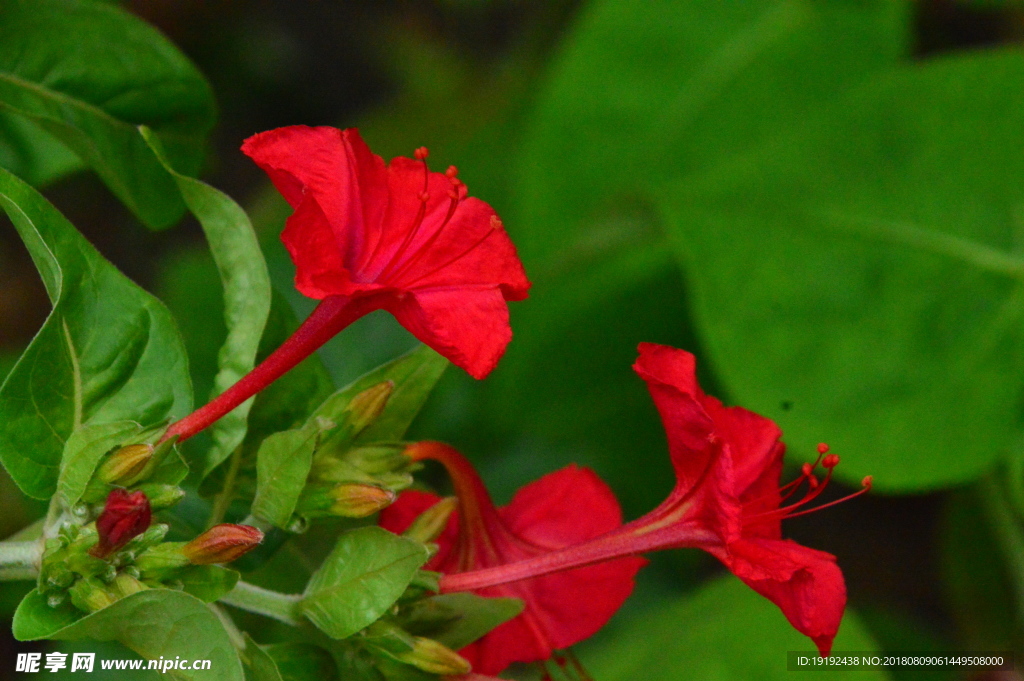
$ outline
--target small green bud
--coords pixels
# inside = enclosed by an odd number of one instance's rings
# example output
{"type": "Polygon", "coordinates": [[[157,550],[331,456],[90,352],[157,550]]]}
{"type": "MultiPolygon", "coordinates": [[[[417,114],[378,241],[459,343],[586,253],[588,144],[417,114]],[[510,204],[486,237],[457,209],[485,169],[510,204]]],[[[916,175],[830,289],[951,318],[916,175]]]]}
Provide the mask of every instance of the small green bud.
{"type": "Polygon", "coordinates": [[[353,432],[357,434],[375,422],[383,412],[394,389],[395,385],[393,381],[387,380],[364,390],[355,396],[348,405],[349,419],[353,432]]]}
{"type": "Polygon", "coordinates": [[[91,613],[102,609],[112,604],[116,600],[98,579],[90,577],[80,579],[68,590],[73,604],[80,610],[91,613]]]}
{"type": "Polygon", "coordinates": [[[413,649],[407,652],[395,653],[394,658],[428,673],[442,675],[457,675],[468,674],[471,670],[471,665],[467,660],[451,649],[432,639],[421,637],[414,637],[413,649]]]}
{"type": "Polygon", "coordinates": [[[443,532],[453,512],[457,509],[458,501],[456,497],[445,497],[416,517],[403,534],[406,537],[424,543],[435,542],[443,532]]]}
{"type": "Polygon", "coordinates": [[[151,547],[142,553],[136,558],[135,567],[145,579],[163,579],[175,571],[189,564],[188,558],[181,552],[184,542],[168,542],[151,547]]]}
{"type": "Polygon", "coordinates": [[[310,516],[330,515],[353,518],[361,518],[369,516],[394,502],[397,496],[394,492],[376,486],[358,483],[341,483],[328,487],[316,487],[305,490],[296,509],[298,513],[310,516]]]}
{"type": "Polygon", "coordinates": [[[137,487],[138,490],[144,492],[149,499],[151,507],[156,510],[168,508],[177,504],[187,494],[184,490],[174,485],[151,483],[145,483],[137,487]]]}
{"type": "Polygon", "coordinates": [[[95,477],[102,482],[109,484],[121,486],[129,486],[139,480],[153,458],[155,447],[150,444],[132,444],[118,449],[109,455],[97,469],[95,477]]]}
{"type": "Polygon", "coordinates": [[[119,599],[147,589],[149,588],[134,577],[124,572],[120,572],[112,582],[110,589],[116,599],[119,599]]]}

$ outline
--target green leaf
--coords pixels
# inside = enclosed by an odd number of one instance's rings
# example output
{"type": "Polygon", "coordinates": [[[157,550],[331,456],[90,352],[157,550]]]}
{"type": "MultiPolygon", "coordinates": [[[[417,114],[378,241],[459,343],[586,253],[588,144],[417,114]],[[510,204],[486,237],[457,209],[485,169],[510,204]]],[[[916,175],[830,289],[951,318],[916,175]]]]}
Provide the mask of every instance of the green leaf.
{"type": "Polygon", "coordinates": [[[401,440],[449,363],[446,359],[425,345],[420,345],[404,355],[369,372],[334,394],[315,410],[308,423],[314,422],[318,418],[325,418],[334,422],[344,421],[344,413],[352,399],[361,392],[386,381],[391,381],[394,386],[381,415],[355,438],[354,444],[401,440]]]}
{"type": "Polygon", "coordinates": [[[28,119],[0,111],[0,166],[8,169],[34,186],[44,185],[83,167],[81,159],[53,136],[28,119]]]}
{"type": "Polygon", "coordinates": [[[666,191],[664,208],[693,289],[693,304],[713,361],[737,402],[777,420],[795,451],[805,455],[825,439],[844,460],[835,473],[852,484],[872,473],[877,490],[903,491],[931,489],[961,483],[981,475],[1020,434],[1019,396],[1024,385],[1024,240],[1024,159],[1015,151],[1024,144],[1024,96],[1014,84],[1024,78],[1024,55],[1006,50],[931,61],[881,74],[825,112],[723,172],[673,183],[666,191]]]}
{"type": "MultiPolygon", "coordinates": [[[[207,184],[174,171],[167,160],[159,142],[148,128],[142,128],[141,133],[164,167],[172,176],[186,204],[202,225],[221,278],[224,290],[224,313],[228,334],[218,356],[219,370],[215,379],[212,398],[230,387],[252,370],[271,307],[271,289],[268,271],[254,231],[247,215],[231,198],[207,184]]],[[[214,444],[200,467],[204,475],[228,457],[244,440],[252,400],[248,400],[215,423],[210,431],[214,444]]]]}
{"type": "Polygon", "coordinates": [[[339,678],[337,666],[329,652],[318,646],[300,643],[282,643],[267,646],[263,648],[276,664],[281,676],[282,681],[335,681],[339,678]]]}
{"type": "Polygon", "coordinates": [[[0,460],[23,492],[44,500],[55,492],[61,456],[67,439],[80,425],[130,420],[149,426],[187,414],[191,408],[191,391],[184,348],[171,316],[160,302],[127,279],[103,258],[43,196],[6,171],[0,168],[0,205],[8,214],[32,255],[54,307],[46,322],[0,388],[0,460]]]}
{"type": "Polygon", "coordinates": [[[341,639],[352,635],[375,621],[392,606],[428,558],[425,547],[421,544],[392,534],[378,527],[364,527],[343,534],[330,554],[308,583],[300,606],[304,614],[319,628],[333,638],[341,639]]]}
{"type": "Polygon", "coordinates": [[[66,442],[61,460],[60,470],[57,485],[57,493],[64,508],[69,510],[81,499],[97,466],[105,454],[118,446],[139,442],[138,437],[144,430],[139,424],[132,421],[118,421],[118,422],[87,425],[73,432],[66,442]]]}
{"type": "Polygon", "coordinates": [[[115,6],[83,0],[1,0],[0,11],[0,132],[15,129],[15,136],[6,140],[9,155],[15,156],[13,167],[26,169],[30,178],[45,181],[68,168],[66,156],[58,162],[41,161],[41,153],[57,139],[97,172],[110,189],[150,228],[166,227],[181,217],[184,207],[170,176],[165,172],[136,130],[136,125],[147,124],[161,138],[176,169],[194,175],[202,161],[204,141],[215,117],[213,98],[208,85],[191,63],[162,35],[140,19],[115,6]],[[52,137],[41,142],[23,126],[9,121],[15,117],[26,119],[52,137]]]}
{"type": "MultiPolygon", "coordinates": [[[[766,681],[791,681],[794,673],[787,671],[787,651],[813,651],[814,647],[810,640],[794,630],[774,605],[730,575],[713,581],[694,595],[620,625],[615,637],[608,637],[602,646],[586,649],[582,662],[594,677],[607,681],[677,681],[683,669],[687,678],[711,681],[746,681],[751,678],[766,681]]],[[[852,611],[847,610],[834,646],[837,651],[879,651],[852,611]]],[[[831,668],[813,673],[815,679],[850,679],[848,670],[831,668]]],[[[866,681],[883,681],[889,678],[885,671],[857,671],[857,678],[866,681]]]]}
{"type": "Polygon", "coordinates": [[[207,603],[212,603],[232,590],[238,581],[240,576],[237,571],[216,565],[189,565],[176,572],[174,577],[182,582],[184,591],[207,603]]]}
{"type": "Polygon", "coordinates": [[[712,0],[602,0],[586,6],[554,68],[530,123],[519,175],[524,212],[509,223],[520,225],[514,234],[521,255],[531,263],[539,255],[573,257],[572,245],[595,246],[601,237],[591,230],[592,220],[621,198],[645,194],[651,175],[698,173],[774,134],[780,125],[799,122],[814,108],[878,69],[892,65],[905,52],[905,7],[883,0],[849,3],[808,0],[760,0],[725,4],[712,0]]]}
{"type": "Polygon", "coordinates": [[[22,599],[15,612],[12,624],[12,633],[16,639],[22,641],[43,639],[83,618],[84,614],[72,605],[69,599],[56,608],[51,608],[47,602],[47,597],[39,593],[38,589],[33,589],[22,599]]]}
{"type": "Polygon", "coordinates": [[[266,438],[261,445],[257,457],[257,489],[251,511],[254,515],[282,528],[287,527],[308,477],[319,432],[316,428],[303,428],[276,433],[266,438]]]}
{"type": "Polygon", "coordinates": [[[245,669],[245,675],[246,681],[284,681],[273,658],[251,638],[249,634],[242,632],[246,647],[241,652],[241,656],[245,669]]]}
{"type": "Polygon", "coordinates": [[[454,650],[458,650],[475,641],[498,626],[522,613],[525,604],[522,600],[514,598],[488,598],[469,593],[452,593],[433,596],[416,603],[408,615],[411,621],[406,626],[410,633],[434,639],[454,650]],[[430,623],[431,618],[437,618],[434,624],[430,623]],[[415,623],[418,618],[423,624],[415,623]]]}
{"type": "Polygon", "coordinates": [[[182,657],[193,660],[210,660],[210,671],[176,670],[174,674],[183,679],[208,679],[211,671],[224,681],[243,681],[244,677],[240,661],[220,620],[202,601],[186,593],[163,589],[150,589],[126,597],[103,609],[64,626],[48,629],[42,627],[22,628],[16,615],[14,631],[18,640],[34,640],[45,638],[60,640],[91,639],[101,641],[118,641],[146,659],[182,657]]]}

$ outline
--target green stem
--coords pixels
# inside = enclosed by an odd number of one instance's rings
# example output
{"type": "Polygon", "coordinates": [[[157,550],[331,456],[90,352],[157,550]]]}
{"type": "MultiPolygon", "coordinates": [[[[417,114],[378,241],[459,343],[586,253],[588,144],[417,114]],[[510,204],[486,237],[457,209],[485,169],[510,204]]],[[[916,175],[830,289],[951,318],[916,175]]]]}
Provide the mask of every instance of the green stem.
{"type": "Polygon", "coordinates": [[[1018,619],[1024,622],[1024,534],[1022,534],[1021,527],[1009,504],[1004,491],[995,479],[987,478],[980,481],[981,501],[1000,546],[1009,564],[1009,570],[1016,597],[1018,619]]]}
{"type": "Polygon", "coordinates": [[[43,546],[39,540],[32,541],[6,541],[0,542],[0,580],[4,581],[17,580],[35,579],[38,575],[43,546]]]}
{"type": "Polygon", "coordinates": [[[224,484],[219,494],[216,496],[207,529],[222,522],[230,505],[234,498],[234,487],[236,479],[242,463],[242,449],[240,445],[235,450],[232,455],[228,470],[225,476],[224,484]]]}
{"type": "Polygon", "coordinates": [[[303,596],[296,594],[285,594],[269,590],[240,580],[231,592],[221,598],[220,602],[245,610],[272,618],[293,626],[299,626],[301,622],[301,613],[298,606],[303,596]]]}

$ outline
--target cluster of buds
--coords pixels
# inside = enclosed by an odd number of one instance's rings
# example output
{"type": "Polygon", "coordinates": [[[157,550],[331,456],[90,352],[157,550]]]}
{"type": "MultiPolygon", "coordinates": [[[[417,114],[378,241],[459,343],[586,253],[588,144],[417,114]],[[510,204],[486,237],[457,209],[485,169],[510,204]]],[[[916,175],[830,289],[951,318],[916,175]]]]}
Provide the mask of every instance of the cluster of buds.
{"type": "Polygon", "coordinates": [[[471,663],[452,649],[431,638],[412,634],[393,617],[384,617],[360,632],[357,642],[361,649],[369,656],[378,660],[391,660],[415,667],[427,673],[448,676],[467,674],[471,671],[471,663]]]}
{"type": "Polygon", "coordinates": [[[153,509],[166,508],[178,502],[184,495],[184,491],[172,485],[146,482],[171,451],[173,446],[172,439],[157,444],[141,443],[130,444],[116,448],[106,455],[97,467],[82,497],[82,501],[88,504],[99,504],[115,489],[137,488],[145,492],[153,509]]]}
{"type": "Polygon", "coordinates": [[[296,514],[303,518],[334,516],[357,518],[367,517],[387,507],[397,499],[397,493],[412,484],[411,462],[404,454],[401,443],[362,443],[358,439],[382,414],[394,389],[394,383],[389,380],[374,385],[355,395],[341,411],[337,423],[318,415],[314,417],[314,423],[321,431],[308,480],[296,506],[296,514]]]}
{"type": "Polygon", "coordinates": [[[81,611],[95,612],[122,598],[144,590],[175,585],[178,571],[187,566],[230,562],[258,545],[264,536],[258,529],[239,525],[217,525],[189,542],[163,542],[169,528],[166,524],[152,524],[152,507],[145,493],[114,488],[109,494],[101,512],[94,522],[82,525],[69,522],[62,527],[57,537],[48,540],[42,560],[39,587],[51,607],[58,607],[68,600],[81,611]]]}

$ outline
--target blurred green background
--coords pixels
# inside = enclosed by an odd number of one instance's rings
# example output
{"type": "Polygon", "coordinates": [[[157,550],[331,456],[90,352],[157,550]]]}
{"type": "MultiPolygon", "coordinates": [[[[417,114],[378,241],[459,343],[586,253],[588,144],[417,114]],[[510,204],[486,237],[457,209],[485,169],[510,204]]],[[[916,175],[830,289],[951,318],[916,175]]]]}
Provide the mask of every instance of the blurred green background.
{"type": "MultiPolygon", "coordinates": [[[[784,430],[794,468],[824,440],[843,458],[837,474],[850,488],[872,473],[874,494],[785,524],[788,537],[837,555],[848,581],[851,607],[837,650],[1022,650],[1024,581],[1022,393],[1024,366],[1024,54],[1015,46],[1024,31],[1024,14],[1011,3],[863,0],[691,0],[491,1],[136,0],[122,5],[163,31],[209,79],[220,110],[203,178],[245,205],[257,226],[276,286],[302,315],[313,307],[291,288],[292,267],[277,237],[290,210],[237,147],[250,133],[290,124],[357,126],[373,150],[388,158],[427,145],[435,170],[455,163],[472,193],[498,209],[535,284],[529,300],[511,306],[514,340],[498,369],[483,383],[450,369],[412,434],[451,442],[476,461],[499,503],[528,481],[573,461],[593,468],[614,487],[630,519],[661,501],[674,482],[660,424],[643,384],[630,370],[639,341],[665,343],[695,352],[706,391],[776,419],[784,430]]],[[[581,654],[597,679],[783,678],[786,651],[810,647],[778,613],[697,551],[656,555],[628,606],[581,654]]],[[[209,393],[223,335],[219,282],[199,227],[191,219],[163,232],[146,231],[93,174],[72,172],[49,182],[45,193],[109,259],[171,306],[189,346],[197,399],[209,393]]],[[[45,293],[14,230],[0,223],[0,376],[49,312],[45,293]]],[[[384,313],[357,322],[321,352],[339,386],[413,345],[413,339],[384,313]]],[[[41,511],[3,480],[0,537],[15,531],[41,511]]],[[[962,678],[954,672],[901,669],[887,678],[962,678]]],[[[9,614],[18,596],[6,587],[0,603],[9,614]]],[[[0,660],[13,656],[14,641],[0,639],[0,660]]],[[[837,484],[826,499],[851,491],[837,484]]]]}

